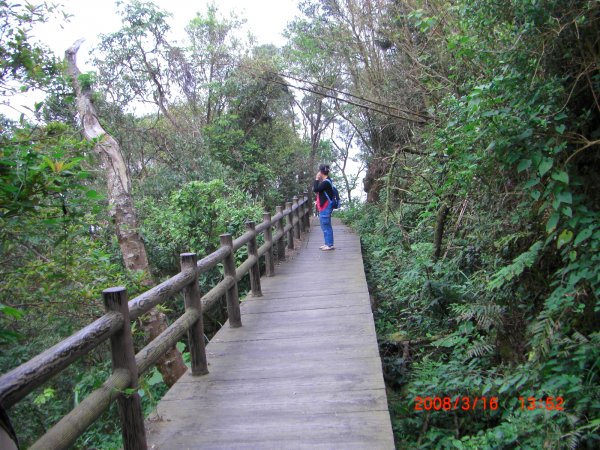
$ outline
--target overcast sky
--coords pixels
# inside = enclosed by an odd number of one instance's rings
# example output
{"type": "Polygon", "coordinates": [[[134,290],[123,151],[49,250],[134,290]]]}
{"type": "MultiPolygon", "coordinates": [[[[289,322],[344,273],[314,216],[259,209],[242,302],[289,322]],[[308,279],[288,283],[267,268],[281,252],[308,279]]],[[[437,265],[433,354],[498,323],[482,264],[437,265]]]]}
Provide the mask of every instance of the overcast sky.
{"type": "MultiPolygon", "coordinates": [[[[231,11],[235,12],[239,18],[248,20],[244,30],[239,31],[244,38],[249,30],[255,37],[258,44],[273,44],[281,47],[285,42],[282,33],[287,25],[298,12],[297,5],[299,0],[221,0],[214,2],[207,0],[154,0],[153,2],[162,10],[169,12],[172,16],[168,21],[171,26],[172,34],[169,38],[172,42],[177,41],[181,42],[185,37],[185,27],[197,12],[204,13],[208,4],[215,3],[221,16],[228,17],[231,11]]],[[[63,57],[65,50],[80,38],[86,38],[78,53],[78,67],[83,72],[94,70],[90,63],[90,52],[99,42],[98,36],[116,31],[122,26],[121,19],[117,13],[116,0],[56,0],[52,3],[62,4],[62,11],[71,16],[67,22],[53,18],[48,23],[36,26],[33,33],[34,38],[45,44],[59,57],[63,57]]],[[[11,107],[2,104],[6,99],[0,102],[0,113],[16,120],[22,112],[31,117],[31,109],[36,102],[43,100],[44,96],[41,92],[29,92],[24,95],[19,95],[9,100],[11,107]]],[[[42,0],[32,0],[31,3],[36,4],[42,0]]]]}
{"type": "MultiPolygon", "coordinates": [[[[205,13],[208,3],[215,3],[221,15],[228,17],[230,11],[247,20],[246,28],[257,38],[258,44],[270,43],[281,46],[285,41],[281,34],[287,24],[297,13],[298,0],[221,0],[214,2],[203,0],[154,0],[153,2],[161,9],[170,13],[174,16],[169,20],[173,33],[172,38],[180,40],[184,37],[184,28],[197,12],[205,13]]],[[[67,48],[79,38],[87,39],[77,56],[82,70],[92,70],[86,63],[89,52],[97,43],[99,34],[112,32],[121,28],[121,20],[117,13],[116,0],[58,0],[57,3],[63,4],[65,12],[72,15],[68,23],[53,21],[39,29],[36,35],[58,55],[62,56],[67,48]]]]}

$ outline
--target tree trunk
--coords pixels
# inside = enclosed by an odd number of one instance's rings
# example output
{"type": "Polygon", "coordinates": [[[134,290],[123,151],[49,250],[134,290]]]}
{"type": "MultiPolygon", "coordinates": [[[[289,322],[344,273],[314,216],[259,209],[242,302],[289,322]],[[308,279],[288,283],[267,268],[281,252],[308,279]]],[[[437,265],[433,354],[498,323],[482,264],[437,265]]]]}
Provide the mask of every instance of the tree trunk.
{"type": "Polygon", "coordinates": [[[380,196],[380,192],[383,186],[381,179],[385,174],[386,168],[380,159],[372,158],[368,165],[364,180],[363,181],[363,188],[367,195],[366,202],[371,204],[378,203],[380,196]]]}
{"type": "MultiPolygon", "coordinates": [[[[125,266],[129,270],[140,270],[145,272],[145,284],[152,285],[147,255],[143,241],[139,233],[138,221],[131,192],[131,184],[128,171],[117,141],[105,131],[98,120],[97,113],[91,99],[91,89],[87,86],[83,86],[79,77],[81,73],[76,64],[76,55],[83,40],[78,40],[65,53],[68,75],[72,78],[72,82],[77,98],[77,108],[82,123],[84,136],[89,141],[97,139],[94,150],[99,157],[106,177],[110,214],[114,221],[117,235],[125,266]]],[[[180,352],[173,348],[157,365],[166,384],[170,386],[185,372],[186,368],[180,352]]],[[[154,309],[149,313],[149,317],[144,323],[146,332],[152,340],[167,327],[165,315],[154,309]]]]}

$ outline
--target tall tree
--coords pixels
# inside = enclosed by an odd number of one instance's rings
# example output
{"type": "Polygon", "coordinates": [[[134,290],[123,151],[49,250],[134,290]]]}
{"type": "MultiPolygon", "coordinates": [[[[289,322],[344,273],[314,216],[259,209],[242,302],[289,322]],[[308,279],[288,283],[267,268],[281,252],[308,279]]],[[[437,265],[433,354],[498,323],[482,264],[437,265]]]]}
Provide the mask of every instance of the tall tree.
{"type": "Polygon", "coordinates": [[[340,122],[336,128],[332,129],[331,138],[330,140],[334,148],[334,164],[339,171],[344,181],[345,188],[349,202],[352,203],[352,192],[357,186],[359,178],[364,169],[364,162],[355,157],[351,156],[357,146],[356,138],[356,130],[351,129],[345,122],[340,122]],[[355,173],[349,169],[351,161],[359,165],[355,173]]]}
{"type": "Polygon", "coordinates": [[[301,182],[299,175],[306,163],[305,156],[305,146],[290,125],[292,121],[292,95],[282,78],[276,74],[271,64],[278,50],[270,45],[255,48],[253,56],[244,60],[239,69],[235,71],[227,82],[226,99],[227,108],[221,116],[205,129],[205,134],[212,156],[236,172],[237,182],[255,197],[263,197],[269,206],[284,200],[285,192],[294,193],[307,188],[301,182]]]}
{"type": "Polygon", "coordinates": [[[187,83],[180,83],[190,88],[183,89],[194,112],[198,113],[199,106],[204,113],[204,124],[209,124],[225,110],[224,84],[241,61],[246,49],[242,43],[232,32],[243,25],[244,21],[239,19],[232,13],[229,18],[223,18],[219,16],[217,6],[208,4],[205,15],[199,13],[191,20],[185,29],[190,43],[187,49],[187,55],[190,78],[187,83]]]}
{"type": "Polygon", "coordinates": [[[327,53],[321,44],[322,34],[322,26],[320,22],[298,18],[288,25],[286,32],[288,43],[284,49],[287,73],[293,81],[300,77],[311,86],[311,91],[301,91],[301,98],[295,101],[303,119],[303,126],[305,137],[310,143],[311,150],[308,165],[305,169],[306,183],[310,180],[317,166],[317,158],[323,134],[332,124],[335,117],[335,102],[329,95],[329,88],[342,88],[345,80],[340,71],[341,67],[340,62],[333,59],[327,53]]]}
{"type": "MultiPolygon", "coordinates": [[[[126,269],[144,271],[147,283],[151,284],[149,265],[144,243],[139,233],[139,227],[131,190],[131,183],[128,171],[117,141],[103,129],[91,98],[92,93],[89,78],[81,74],[76,64],[76,55],[83,40],[79,40],[66,51],[67,73],[71,78],[77,98],[77,106],[85,138],[90,141],[95,141],[94,150],[100,159],[106,178],[110,209],[110,213],[114,220],[118,240],[126,269]]],[[[186,368],[181,355],[177,349],[173,348],[158,362],[158,367],[166,384],[170,386],[185,372],[186,368]]],[[[151,339],[157,336],[166,328],[166,317],[154,307],[149,313],[149,317],[145,322],[145,327],[151,339]]]]}
{"type": "Polygon", "coordinates": [[[166,40],[170,27],[167,21],[169,14],[158,9],[153,3],[133,0],[124,5],[121,11],[123,26],[119,31],[102,36],[98,50],[99,54],[94,62],[99,71],[99,76],[108,96],[119,105],[124,106],[137,102],[155,105],[175,129],[181,129],[181,124],[170,109],[170,97],[175,78],[174,73],[176,64],[181,62],[180,51],[166,40]]]}

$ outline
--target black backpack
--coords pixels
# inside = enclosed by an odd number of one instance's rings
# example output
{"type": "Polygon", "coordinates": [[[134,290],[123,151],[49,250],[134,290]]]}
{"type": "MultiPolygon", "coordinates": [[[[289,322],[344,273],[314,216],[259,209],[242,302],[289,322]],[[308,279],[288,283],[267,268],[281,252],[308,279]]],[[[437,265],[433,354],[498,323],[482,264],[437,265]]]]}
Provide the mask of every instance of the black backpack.
{"type": "Polygon", "coordinates": [[[328,200],[332,203],[333,210],[334,209],[339,209],[340,207],[341,202],[338,190],[337,189],[333,184],[332,180],[328,178],[327,177],[326,181],[329,181],[332,187],[333,196],[332,200],[328,195],[326,191],[323,191],[328,200]]]}

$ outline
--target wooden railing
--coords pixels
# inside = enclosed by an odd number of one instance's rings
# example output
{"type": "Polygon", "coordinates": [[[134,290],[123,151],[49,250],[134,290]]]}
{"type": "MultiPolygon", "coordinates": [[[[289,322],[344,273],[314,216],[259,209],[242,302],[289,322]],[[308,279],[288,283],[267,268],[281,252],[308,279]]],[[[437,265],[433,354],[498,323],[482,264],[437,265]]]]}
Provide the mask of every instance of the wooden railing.
{"type": "Polygon", "coordinates": [[[308,197],[305,192],[300,200],[296,197],[284,207],[278,206],[275,216],[265,211],[262,223],[246,222],[247,232],[233,241],[230,233],[221,235],[221,247],[199,261],[194,253],[181,253],[181,272],[128,302],[125,287],[107,288],[103,293],[106,314],[68,338],[4,375],[0,379],[0,403],[6,409],[17,403],[36,388],[63,370],[78,358],[88,353],[110,338],[113,374],[96,390],[89,395],[36,442],[30,449],[67,449],[110,405],[114,400],[118,401],[124,449],[146,449],[144,422],[138,389],[138,378],[156,364],[159,359],[187,333],[191,360],[191,373],[196,376],[208,373],[203,328],[202,311],[210,309],[225,295],[230,327],[242,327],[239,304],[238,283],[249,272],[252,295],[261,296],[259,259],[264,255],[266,276],[274,276],[274,257],[285,259],[285,241],[287,235],[287,248],[294,249],[294,243],[309,226],[310,208],[308,197]],[[168,328],[135,355],[130,322],[181,291],[184,295],[185,312],[168,328]],[[197,277],[220,263],[224,265],[224,279],[201,298],[197,277]],[[249,248],[247,258],[237,269],[235,265],[235,252],[245,245],[249,248]],[[256,236],[264,232],[264,244],[257,248],[256,236]]]}

